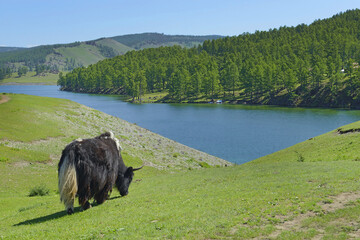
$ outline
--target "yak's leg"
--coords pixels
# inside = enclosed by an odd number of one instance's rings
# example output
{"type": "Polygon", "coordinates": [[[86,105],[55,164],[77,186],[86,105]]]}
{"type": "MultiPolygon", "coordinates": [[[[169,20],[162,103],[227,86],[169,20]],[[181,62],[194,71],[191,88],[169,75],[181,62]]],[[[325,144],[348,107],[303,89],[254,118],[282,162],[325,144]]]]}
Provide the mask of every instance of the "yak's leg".
{"type": "MultiPolygon", "coordinates": [[[[81,184],[84,186],[81,188],[79,188],[78,195],[79,205],[81,205],[81,209],[83,210],[87,210],[87,209],[91,208],[91,203],[90,205],[89,201],[91,198],[91,193],[90,184],[81,184]]],[[[90,182],[89,180],[88,182],[90,182]]]]}
{"type": "Polygon", "coordinates": [[[96,200],[97,204],[101,204],[107,200],[108,198],[108,194],[106,193],[105,195],[102,191],[101,193],[95,195],[94,198],[96,200]]]}
{"type": "Polygon", "coordinates": [[[72,199],[71,203],[68,203],[70,204],[66,206],[67,215],[68,214],[70,215],[74,213],[74,209],[73,205],[74,203],[74,199],[72,199]]]}
{"type": "Polygon", "coordinates": [[[98,204],[101,204],[106,201],[109,197],[109,190],[111,194],[112,189],[111,185],[109,185],[107,184],[101,191],[94,196],[94,198],[98,204]]]}
{"type": "Polygon", "coordinates": [[[82,204],[82,209],[85,210],[86,210],[92,207],[90,203],[88,202],[90,201],[86,201],[84,204],[83,206],[82,204]]]}
{"type": "Polygon", "coordinates": [[[82,210],[86,210],[90,208],[91,208],[91,204],[89,202],[87,197],[79,196],[79,203],[81,206],[82,210]]]}

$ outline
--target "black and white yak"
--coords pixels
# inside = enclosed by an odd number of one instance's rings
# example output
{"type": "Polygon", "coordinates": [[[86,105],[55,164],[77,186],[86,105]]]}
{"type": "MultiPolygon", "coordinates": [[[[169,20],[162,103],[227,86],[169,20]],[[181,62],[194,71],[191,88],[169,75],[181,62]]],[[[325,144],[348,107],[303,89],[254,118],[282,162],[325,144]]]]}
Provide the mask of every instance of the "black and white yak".
{"type": "Polygon", "coordinates": [[[115,135],[109,131],[94,138],[88,139],[79,139],[72,142],[62,151],[62,155],[58,167],[58,176],[59,180],[58,184],[60,196],[60,200],[64,203],[68,214],[74,213],[74,200],[77,195],[79,203],[84,211],[92,206],[89,201],[92,197],[99,205],[108,199],[114,185],[118,188],[119,192],[123,196],[127,195],[129,186],[133,178],[133,172],[142,168],[138,168],[126,167],[121,156],[121,148],[118,139],[113,136],[115,135]]]}

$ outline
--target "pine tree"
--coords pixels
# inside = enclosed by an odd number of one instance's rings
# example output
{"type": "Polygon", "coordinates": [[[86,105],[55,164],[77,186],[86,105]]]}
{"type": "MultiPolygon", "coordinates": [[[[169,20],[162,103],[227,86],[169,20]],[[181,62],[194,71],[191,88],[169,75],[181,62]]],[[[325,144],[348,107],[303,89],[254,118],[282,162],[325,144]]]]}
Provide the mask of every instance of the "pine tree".
{"type": "Polygon", "coordinates": [[[142,95],[146,93],[147,85],[146,77],[145,76],[145,72],[142,70],[140,70],[136,73],[135,82],[138,89],[138,96],[137,96],[141,104],[142,99],[142,95]]]}

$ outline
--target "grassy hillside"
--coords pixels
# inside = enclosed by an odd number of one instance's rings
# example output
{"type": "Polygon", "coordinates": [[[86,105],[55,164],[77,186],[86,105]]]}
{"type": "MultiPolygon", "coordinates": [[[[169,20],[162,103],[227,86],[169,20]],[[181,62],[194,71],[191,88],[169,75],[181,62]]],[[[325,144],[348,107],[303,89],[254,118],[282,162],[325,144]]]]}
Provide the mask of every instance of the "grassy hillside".
{"type": "Polygon", "coordinates": [[[138,239],[153,238],[198,239],[251,239],[347,239],[360,237],[359,166],[358,150],[360,121],[243,165],[237,166],[204,168],[206,162],[210,165],[225,164],[221,160],[188,148],[124,121],[66,100],[7,94],[2,96],[7,102],[0,104],[0,144],[1,148],[0,174],[5,177],[0,178],[0,237],[6,239],[60,238],[69,239],[138,239]],[[83,212],[76,208],[76,213],[70,216],[66,215],[57,192],[57,178],[56,165],[61,149],[74,138],[92,136],[110,129],[121,139],[126,164],[136,166],[145,161],[146,167],[136,174],[128,196],[119,198],[119,192],[113,192],[111,199],[103,204],[83,212]],[[28,197],[30,190],[36,187],[49,189],[49,195],[28,197]]]}
{"type": "Polygon", "coordinates": [[[44,73],[40,75],[36,75],[36,73],[34,72],[27,72],[26,74],[20,77],[19,78],[17,73],[13,73],[11,77],[10,78],[6,78],[1,81],[0,80],[0,85],[23,85],[31,84],[52,85],[56,85],[58,80],[59,76],[58,74],[50,73],[44,73]]]}
{"type": "Polygon", "coordinates": [[[100,40],[99,39],[96,43],[97,45],[101,45],[109,47],[113,49],[116,53],[116,55],[120,55],[124,54],[129,51],[134,50],[133,48],[125,45],[121,43],[110,38],[105,38],[100,40]]]}
{"type": "Polygon", "coordinates": [[[81,43],[79,46],[68,48],[69,47],[64,47],[56,49],[55,51],[63,56],[68,59],[75,59],[76,63],[85,66],[95,63],[100,60],[102,60],[106,58],[100,54],[99,50],[95,46],[81,43]]]}
{"type": "MultiPolygon", "coordinates": [[[[26,66],[30,68],[34,68],[37,66],[46,64],[46,59],[48,55],[53,54],[55,49],[63,47],[72,47],[77,46],[81,43],[76,42],[75,43],[65,44],[47,45],[20,49],[16,51],[0,52],[0,68],[8,67],[13,69],[16,71],[19,66],[26,66]]],[[[47,65],[50,67],[51,65],[47,65]]]]}
{"type": "MultiPolygon", "coordinates": [[[[83,138],[92,137],[106,131],[111,130],[119,139],[124,150],[124,154],[131,159],[138,159],[134,162],[144,161],[147,165],[161,169],[168,169],[177,170],[188,168],[197,168],[205,162],[211,165],[222,165],[228,162],[195,150],[155,134],[147,130],[125,121],[86,107],[82,105],[66,100],[21,95],[3,94],[11,100],[0,105],[0,130],[0,143],[3,148],[7,148],[11,152],[13,147],[23,149],[34,151],[48,155],[48,160],[57,162],[64,146],[73,140],[81,136],[83,138]]],[[[36,158],[25,158],[21,160],[28,161],[37,162],[36,158]]],[[[6,160],[11,162],[11,157],[6,160]]]]}

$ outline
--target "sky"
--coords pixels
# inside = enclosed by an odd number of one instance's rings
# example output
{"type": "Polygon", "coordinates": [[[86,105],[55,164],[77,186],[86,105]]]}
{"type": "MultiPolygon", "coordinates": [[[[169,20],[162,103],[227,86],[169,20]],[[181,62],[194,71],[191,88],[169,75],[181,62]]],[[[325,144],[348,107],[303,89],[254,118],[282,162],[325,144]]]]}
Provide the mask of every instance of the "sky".
{"type": "Polygon", "coordinates": [[[295,26],[302,23],[309,24],[318,19],[328,18],[338,13],[351,9],[360,8],[360,0],[304,0],[300,1],[282,0],[180,0],[173,1],[169,0],[79,0],[0,0],[0,46],[30,47],[50,44],[75,42],[135,33],[154,32],[175,35],[213,35],[236,36],[245,32],[265,31],[282,26],[295,26]]]}

